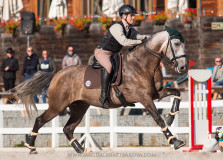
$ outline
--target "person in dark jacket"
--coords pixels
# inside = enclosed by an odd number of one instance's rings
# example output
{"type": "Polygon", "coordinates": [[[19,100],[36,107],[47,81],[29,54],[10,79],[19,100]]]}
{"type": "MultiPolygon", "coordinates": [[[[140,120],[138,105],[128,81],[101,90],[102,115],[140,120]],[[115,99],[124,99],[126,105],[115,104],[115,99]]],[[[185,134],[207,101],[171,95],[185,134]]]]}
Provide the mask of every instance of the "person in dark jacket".
{"type": "MultiPolygon", "coordinates": [[[[47,50],[43,50],[42,53],[42,57],[43,58],[39,59],[39,65],[38,70],[44,72],[51,72],[55,74],[57,69],[56,66],[54,59],[48,56],[48,54],[47,50]]],[[[46,103],[46,93],[48,89],[47,87],[47,89],[45,88],[42,93],[42,97],[43,103],[46,103]]]]}
{"type": "MultiPolygon", "coordinates": [[[[24,59],[24,63],[23,67],[22,74],[23,75],[25,80],[27,80],[31,78],[32,78],[32,77],[37,71],[38,66],[39,62],[39,60],[38,56],[34,53],[33,54],[33,49],[32,47],[28,47],[26,51],[27,52],[27,56],[24,59]]],[[[38,101],[37,96],[34,96],[34,102],[37,103],[38,103],[38,101]]]]}
{"type": "Polygon", "coordinates": [[[15,57],[14,59],[14,50],[11,48],[9,48],[5,51],[7,55],[7,58],[3,60],[2,67],[1,65],[1,70],[3,73],[4,86],[5,90],[6,91],[10,89],[14,88],[15,84],[16,76],[16,72],[19,68],[18,61],[15,57]]]}
{"type": "MultiPolygon", "coordinates": [[[[7,91],[15,87],[16,73],[16,72],[19,68],[18,61],[15,57],[14,59],[14,50],[11,48],[9,48],[5,51],[7,55],[7,58],[3,60],[3,62],[1,66],[1,70],[3,73],[3,78],[5,91],[7,91]]],[[[7,104],[8,100],[8,99],[7,97],[4,101],[4,104],[7,104]]]]}
{"type": "Polygon", "coordinates": [[[39,59],[37,55],[34,52],[33,54],[33,50],[32,47],[28,47],[26,53],[27,51],[27,56],[25,57],[24,62],[22,73],[23,77],[24,75],[25,80],[29,79],[30,78],[37,72],[37,68],[39,63],[39,59]]]}

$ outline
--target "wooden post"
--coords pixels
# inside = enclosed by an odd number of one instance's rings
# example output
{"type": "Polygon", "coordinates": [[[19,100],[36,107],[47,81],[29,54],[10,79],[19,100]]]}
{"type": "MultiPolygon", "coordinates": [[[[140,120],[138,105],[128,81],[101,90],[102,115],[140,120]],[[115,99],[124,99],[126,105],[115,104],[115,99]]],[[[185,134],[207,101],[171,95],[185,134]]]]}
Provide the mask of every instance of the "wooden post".
{"type": "Polygon", "coordinates": [[[217,8],[218,6],[217,16],[223,16],[223,0],[217,0],[217,8]]]}
{"type": "Polygon", "coordinates": [[[75,16],[73,17],[77,16],[81,16],[83,11],[82,10],[82,1],[78,0],[72,0],[72,16],[75,16]]]}
{"type": "Polygon", "coordinates": [[[37,15],[38,17],[38,1],[36,0],[30,1],[25,0],[21,1],[23,2],[24,9],[23,7],[22,11],[27,11],[34,12],[36,17],[37,15]]]}

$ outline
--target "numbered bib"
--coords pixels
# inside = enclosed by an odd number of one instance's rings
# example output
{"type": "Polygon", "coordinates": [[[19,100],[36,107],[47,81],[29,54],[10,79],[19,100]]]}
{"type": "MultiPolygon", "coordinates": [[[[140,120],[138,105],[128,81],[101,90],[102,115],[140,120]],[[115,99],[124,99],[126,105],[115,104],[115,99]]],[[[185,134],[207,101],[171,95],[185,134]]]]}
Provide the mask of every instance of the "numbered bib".
{"type": "Polygon", "coordinates": [[[49,64],[41,64],[41,69],[49,69],[49,64]]]}

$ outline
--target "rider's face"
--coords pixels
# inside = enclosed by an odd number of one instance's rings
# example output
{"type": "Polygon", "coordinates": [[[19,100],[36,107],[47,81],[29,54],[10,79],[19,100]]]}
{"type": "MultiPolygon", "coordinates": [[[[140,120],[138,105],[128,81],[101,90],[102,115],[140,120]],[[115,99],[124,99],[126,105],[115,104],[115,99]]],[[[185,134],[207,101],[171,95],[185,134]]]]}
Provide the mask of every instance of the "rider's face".
{"type": "Polygon", "coordinates": [[[127,16],[125,17],[128,23],[132,25],[134,22],[135,14],[129,14],[124,16],[127,16]]]}

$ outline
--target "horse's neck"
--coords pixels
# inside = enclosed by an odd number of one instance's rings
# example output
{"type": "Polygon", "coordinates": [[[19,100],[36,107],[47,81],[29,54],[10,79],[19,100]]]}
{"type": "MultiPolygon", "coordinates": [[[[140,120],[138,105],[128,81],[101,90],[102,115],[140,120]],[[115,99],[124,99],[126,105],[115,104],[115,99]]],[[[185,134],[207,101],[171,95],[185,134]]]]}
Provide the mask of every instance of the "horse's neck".
{"type": "MultiPolygon", "coordinates": [[[[124,58],[126,55],[126,65],[137,65],[137,68],[140,69],[140,68],[144,70],[144,68],[157,68],[158,65],[159,67],[160,59],[155,56],[144,48],[144,44],[140,44],[142,45],[137,46],[134,50],[129,53],[125,53],[124,58]]],[[[151,50],[156,52],[160,54],[162,54],[162,50],[164,50],[165,44],[164,43],[168,37],[167,33],[164,31],[157,33],[145,44],[151,50]]]]}
{"type": "Polygon", "coordinates": [[[148,41],[146,45],[153,51],[157,52],[158,53],[163,54],[162,52],[166,46],[166,44],[168,41],[168,33],[166,31],[163,31],[159,32],[153,35],[151,39],[148,41]]]}

